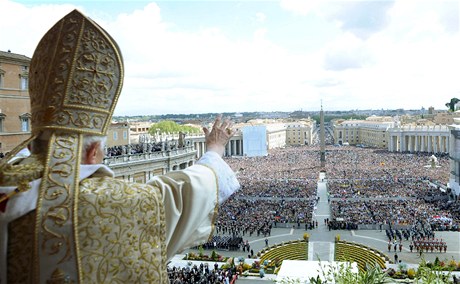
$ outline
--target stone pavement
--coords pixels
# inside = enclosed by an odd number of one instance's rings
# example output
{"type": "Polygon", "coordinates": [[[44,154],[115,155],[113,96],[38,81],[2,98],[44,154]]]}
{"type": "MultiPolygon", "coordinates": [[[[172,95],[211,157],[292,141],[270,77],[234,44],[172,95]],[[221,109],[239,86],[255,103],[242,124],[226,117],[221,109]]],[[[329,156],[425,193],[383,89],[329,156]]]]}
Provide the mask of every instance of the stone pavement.
{"type": "MultiPolygon", "coordinates": [[[[330,217],[330,207],[327,201],[326,182],[318,182],[318,191],[319,201],[313,213],[313,219],[318,221],[318,228],[311,230],[307,230],[303,227],[299,228],[273,228],[270,236],[266,237],[269,241],[269,245],[285,241],[302,239],[305,232],[310,233],[310,238],[308,256],[308,260],[316,260],[329,261],[333,260],[334,246],[334,239],[337,234],[343,240],[357,242],[376,249],[382,252],[388,256],[390,260],[394,260],[394,251],[389,252],[387,248],[388,240],[384,231],[376,230],[335,230],[329,231],[323,220],[330,217]]],[[[443,239],[447,243],[448,248],[446,253],[423,253],[422,258],[433,263],[437,255],[441,260],[451,260],[460,261],[460,232],[437,232],[435,237],[443,239]]],[[[399,259],[408,264],[417,264],[422,260],[416,252],[410,253],[409,248],[409,241],[403,241],[403,248],[401,253],[397,252],[399,259]]],[[[250,237],[246,235],[242,238],[248,241],[255,254],[265,246],[265,237],[254,235],[250,237]]],[[[233,257],[247,257],[249,253],[241,251],[222,251],[218,250],[217,252],[226,256],[233,257]]],[[[260,279],[245,280],[241,279],[237,283],[260,283],[260,279]]],[[[192,251],[198,252],[197,250],[188,250],[185,252],[192,251]]],[[[211,251],[206,252],[210,255],[211,251]]]]}

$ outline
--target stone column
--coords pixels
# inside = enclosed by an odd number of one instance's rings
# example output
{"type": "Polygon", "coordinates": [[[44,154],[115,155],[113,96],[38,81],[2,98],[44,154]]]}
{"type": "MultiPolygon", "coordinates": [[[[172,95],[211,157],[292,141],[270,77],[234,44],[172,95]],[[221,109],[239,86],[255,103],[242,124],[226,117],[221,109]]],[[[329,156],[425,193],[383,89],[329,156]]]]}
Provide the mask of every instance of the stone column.
{"type": "Polygon", "coordinates": [[[438,140],[438,136],[433,136],[433,151],[434,153],[438,153],[439,149],[438,150],[439,145],[438,140]]]}
{"type": "Polygon", "coordinates": [[[431,153],[432,151],[432,136],[430,135],[427,136],[428,142],[428,147],[427,152],[431,153]]]}
{"type": "Polygon", "coordinates": [[[443,153],[444,151],[445,146],[444,145],[444,138],[441,134],[441,136],[439,136],[439,152],[443,153]]]}
{"type": "Polygon", "coordinates": [[[421,152],[425,152],[425,142],[426,136],[422,135],[424,136],[421,136],[421,152]]]}
{"type": "Polygon", "coordinates": [[[444,148],[443,152],[446,153],[450,152],[449,151],[448,149],[449,141],[448,143],[448,138],[449,137],[445,136],[443,138],[444,142],[443,143],[444,148]]]}
{"type": "Polygon", "coordinates": [[[446,145],[447,149],[446,150],[447,153],[450,153],[450,148],[451,150],[450,145],[450,135],[446,137],[446,145]]]}
{"type": "Polygon", "coordinates": [[[206,143],[204,142],[200,142],[201,146],[201,156],[203,156],[206,151],[206,143]]]}
{"type": "Polygon", "coordinates": [[[404,152],[405,150],[405,135],[401,134],[400,137],[400,152],[404,152]]]}
{"type": "Polygon", "coordinates": [[[229,141],[226,146],[225,156],[231,156],[231,147],[230,143],[231,145],[230,141],[229,141]]]}
{"type": "Polygon", "coordinates": [[[413,137],[414,136],[410,135],[408,137],[408,151],[412,153],[413,151],[413,137]]]}
{"type": "Polygon", "coordinates": [[[394,138],[390,133],[389,135],[389,142],[388,146],[389,144],[388,150],[391,152],[395,151],[394,150],[394,138]]]}
{"type": "Polygon", "coordinates": [[[237,155],[236,154],[236,140],[231,140],[230,143],[231,141],[232,148],[232,152],[231,156],[237,155]]]}
{"type": "Polygon", "coordinates": [[[440,144],[439,148],[439,152],[443,153],[444,151],[445,153],[444,138],[441,134],[439,137],[439,144],[440,144]]]}

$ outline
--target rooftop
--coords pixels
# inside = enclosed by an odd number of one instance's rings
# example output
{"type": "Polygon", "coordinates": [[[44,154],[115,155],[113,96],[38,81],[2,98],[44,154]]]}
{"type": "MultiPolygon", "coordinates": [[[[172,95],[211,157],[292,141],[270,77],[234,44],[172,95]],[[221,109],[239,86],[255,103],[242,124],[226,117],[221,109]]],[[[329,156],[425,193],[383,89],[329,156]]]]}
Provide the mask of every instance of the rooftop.
{"type": "Polygon", "coordinates": [[[31,60],[32,59],[24,55],[13,53],[10,51],[0,51],[0,59],[12,59],[14,60],[26,62],[30,62],[31,60]]]}

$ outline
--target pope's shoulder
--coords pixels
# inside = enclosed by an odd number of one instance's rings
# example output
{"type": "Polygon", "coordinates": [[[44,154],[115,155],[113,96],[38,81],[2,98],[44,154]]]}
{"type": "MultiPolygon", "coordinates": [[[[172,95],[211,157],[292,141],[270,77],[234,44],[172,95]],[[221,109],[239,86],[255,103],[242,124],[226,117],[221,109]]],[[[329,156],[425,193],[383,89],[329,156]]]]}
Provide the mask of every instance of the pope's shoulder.
{"type": "Polygon", "coordinates": [[[150,194],[155,193],[159,193],[157,189],[150,185],[143,183],[130,182],[112,177],[106,176],[100,177],[92,177],[84,179],[80,183],[80,193],[83,194],[88,193],[92,193],[108,195],[117,195],[121,194],[128,195],[132,195],[149,193],[150,194]]]}

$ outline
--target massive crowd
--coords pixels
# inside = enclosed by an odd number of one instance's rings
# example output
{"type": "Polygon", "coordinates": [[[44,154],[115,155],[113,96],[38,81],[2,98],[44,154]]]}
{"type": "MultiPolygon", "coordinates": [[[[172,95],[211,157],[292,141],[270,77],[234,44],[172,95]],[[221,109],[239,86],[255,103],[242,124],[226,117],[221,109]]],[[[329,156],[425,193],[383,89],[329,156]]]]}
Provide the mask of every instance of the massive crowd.
{"type": "Polygon", "coordinates": [[[282,226],[287,223],[294,223],[303,224],[311,222],[314,203],[316,201],[309,199],[302,200],[266,199],[243,199],[240,197],[234,197],[230,199],[220,208],[216,226],[217,233],[242,236],[269,236],[273,227],[282,226]]]}
{"type": "Polygon", "coordinates": [[[167,271],[168,273],[169,283],[174,284],[227,284],[231,283],[236,276],[235,272],[230,269],[223,269],[219,268],[217,264],[213,267],[210,267],[206,262],[205,264],[201,263],[199,266],[195,265],[188,267],[168,267],[167,271]]]}
{"type": "MultiPolygon", "coordinates": [[[[438,184],[447,184],[449,176],[449,160],[447,155],[437,155],[437,164],[433,167],[430,162],[431,154],[394,153],[383,150],[348,146],[340,147],[327,146],[326,151],[326,169],[332,216],[329,226],[333,229],[356,229],[359,225],[374,224],[387,224],[410,225],[421,219],[430,221],[434,229],[457,229],[460,221],[460,204],[441,191],[438,184]],[[436,220],[434,216],[443,216],[436,220]]],[[[225,159],[238,174],[242,189],[220,207],[219,217],[216,224],[220,234],[238,235],[249,234],[267,235],[274,224],[292,223],[302,225],[312,223],[312,213],[316,200],[316,186],[320,169],[319,146],[303,146],[270,150],[266,157],[234,157],[225,159]]]]}
{"type": "Polygon", "coordinates": [[[459,202],[449,197],[449,192],[443,192],[439,186],[441,184],[447,184],[449,175],[449,160],[447,155],[438,155],[437,159],[438,163],[433,167],[430,163],[431,154],[392,153],[380,150],[354,148],[334,151],[329,157],[328,186],[331,202],[332,220],[340,219],[357,225],[366,224],[392,224],[409,225],[421,219],[428,220],[438,230],[458,229],[460,218],[459,202]]]}
{"type": "Polygon", "coordinates": [[[346,199],[344,200],[335,200],[331,201],[331,205],[332,219],[342,218],[346,221],[361,225],[362,224],[388,224],[411,225],[418,220],[423,219],[423,220],[432,218],[434,216],[440,215],[448,218],[451,217],[451,213],[447,211],[441,210],[431,204],[419,199],[405,199],[387,200],[383,199],[377,200],[365,200],[367,201],[346,199]]]}
{"type": "Polygon", "coordinates": [[[161,151],[162,149],[162,143],[141,143],[137,144],[132,144],[119,146],[107,147],[105,150],[105,156],[108,157],[112,157],[124,155],[130,155],[147,153],[161,151]]]}
{"type": "Polygon", "coordinates": [[[411,178],[400,178],[383,177],[379,178],[359,179],[329,179],[328,188],[331,198],[339,197],[340,198],[378,198],[399,197],[406,198],[411,197],[428,196],[436,194],[439,190],[435,187],[429,185],[426,181],[419,177],[411,178]]]}
{"type": "Polygon", "coordinates": [[[368,148],[350,147],[335,148],[327,152],[326,159],[327,163],[326,166],[329,179],[349,179],[356,180],[379,179],[383,178],[396,180],[403,179],[429,179],[441,181],[444,185],[448,182],[450,165],[448,155],[438,155],[437,158],[438,163],[436,167],[432,168],[430,164],[430,160],[431,154],[425,153],[414,154],[408,153],[389,152],[384,150],[379,150],[368,148]]]}
{"type": "Polygon", "coordinates": [[[241,184],[241,189],[236,194],[237,197],[245,197],[249,196],[254,197],[285,198],[311,198],[316,189],[316,180],[295,179],[281,178],[272,178],[266,177],[254,178],[240,177],[239,180],[241,184]]]}
{"type": "Polygon", "coordinates": [[[174,150],[182,147],[191,145],[191,141],[189,140],[182,141],[178,140],[165,140],[167,141],[155,142],[147,142],[135,144],[122,145],[109,147],[105,147],[105,157],[108,158],[117,156],[128,155],[132,155],[150,153],[162,151],[174,150]]]}

